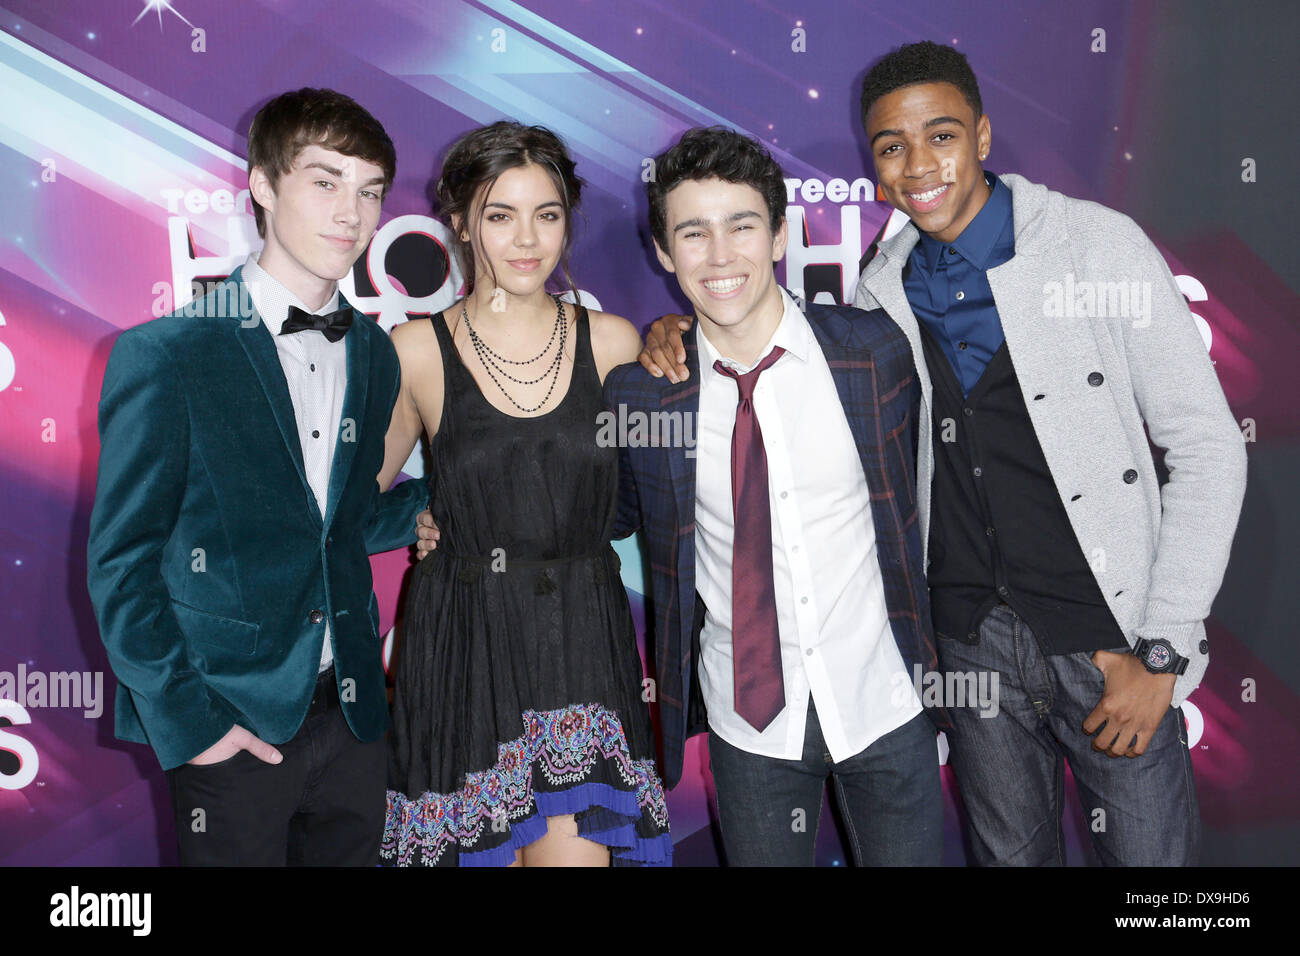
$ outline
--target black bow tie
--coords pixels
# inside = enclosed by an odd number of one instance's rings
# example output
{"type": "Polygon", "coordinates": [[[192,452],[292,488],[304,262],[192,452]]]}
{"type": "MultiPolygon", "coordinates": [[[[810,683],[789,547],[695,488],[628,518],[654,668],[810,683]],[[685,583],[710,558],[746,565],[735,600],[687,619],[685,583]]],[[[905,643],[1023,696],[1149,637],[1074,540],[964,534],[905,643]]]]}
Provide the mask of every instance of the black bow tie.
{"type": "Polygon", "coordinates": [[[336,342],[344,337],[353,321],[353,310],[350,306],[322,315],[310,314],[295,306],[289,306],[288,316],[280,331],[281,335],[290,334],[306,330],[315,330],[321,332],[329,342],[336,342]]]}

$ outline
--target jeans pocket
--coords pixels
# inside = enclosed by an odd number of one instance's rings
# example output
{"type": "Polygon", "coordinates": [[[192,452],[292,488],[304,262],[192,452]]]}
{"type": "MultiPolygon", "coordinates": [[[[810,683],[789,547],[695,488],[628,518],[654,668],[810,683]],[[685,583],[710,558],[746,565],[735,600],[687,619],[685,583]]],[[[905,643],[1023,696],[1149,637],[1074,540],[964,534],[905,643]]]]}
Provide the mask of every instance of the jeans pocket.
{"type": "Polygon", "coordinates": [[[241,748],[229,757],[222,760],[210,763],[200,764],[187,763],[183,766],[190,769],[204,771],[220,768],[224,768],[231,765],[242,755],[249,752],[241,748]]]}
{"type": "Polygon", "coordinates": [[[936,635],[936,652],[939,669],[943,671],[954,670],[963,670],[984,666],[983,654],[987,653],[987,648],[982,648],[979,643],[971,643],[965,640],[942,635],[936,635]]]}
{"type": "Polygon", "coordinates": [[[1090,677],[1104,684],[1104,672],[1096,664],[1093,657],[1094,652],[1088,651],[1078,652],[1075,656],[1083,670],[1087,672],[1090,677]]]}

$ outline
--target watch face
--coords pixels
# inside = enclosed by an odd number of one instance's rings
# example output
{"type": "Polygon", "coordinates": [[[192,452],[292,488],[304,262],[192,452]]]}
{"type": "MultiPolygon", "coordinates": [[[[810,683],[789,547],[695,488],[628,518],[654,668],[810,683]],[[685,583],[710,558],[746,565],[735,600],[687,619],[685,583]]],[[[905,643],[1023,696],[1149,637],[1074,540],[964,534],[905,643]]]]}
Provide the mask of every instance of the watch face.
{"type": "Polygon", "coordinates": [[[1170,649],[1166,646],[1162,644],[1152,644],[1148,649],[1146,657],[1146,662],[1151,668],[1162,669],[1166,667],[1170,664],[1172,657],[1170,649]]]}

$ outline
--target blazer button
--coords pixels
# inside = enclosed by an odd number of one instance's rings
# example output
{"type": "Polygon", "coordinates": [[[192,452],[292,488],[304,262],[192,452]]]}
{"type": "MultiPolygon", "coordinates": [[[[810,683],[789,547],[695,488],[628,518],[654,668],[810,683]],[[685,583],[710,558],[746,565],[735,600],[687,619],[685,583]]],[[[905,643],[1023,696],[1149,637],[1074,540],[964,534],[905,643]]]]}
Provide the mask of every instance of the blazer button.
{"type": "Polygon", "coordinates": [[[1130,469],[1123,474],[1124,483],[1131,484],[1137,481],[1138,477],[1136,470],[1130,469]]]}
{"type": "Polygon", "coordinates": [[[324,618],[324,613],[319,609],[313,609],[309,615],[309,619],[312,624],[319,624],[323,622],[324,618]]]}
{"type": "Polygon", "coordinates": [[[1087,380],[1090,385],[1094,387],[1097,387],[1103,384],[1104,380],[1102,373],[1094,371],[1095,372],[1090,373],[1087,380]]]}

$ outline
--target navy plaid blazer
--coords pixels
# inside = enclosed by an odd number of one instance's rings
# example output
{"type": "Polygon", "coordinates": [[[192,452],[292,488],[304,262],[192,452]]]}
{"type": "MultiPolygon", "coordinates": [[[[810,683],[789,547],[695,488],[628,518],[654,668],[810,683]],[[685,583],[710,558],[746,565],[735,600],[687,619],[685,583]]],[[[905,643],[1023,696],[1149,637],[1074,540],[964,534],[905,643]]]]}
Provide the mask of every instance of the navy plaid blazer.
{"type": "MultiPolygon", "coordinates": [[[[918,662],[926,673],[937,668],[916,503],[916,435],[921,392],[908,339],[883,309],[865,312],[852,307],[822,305],[798,301],[826,358],[866,475],[888,614],[895,640],[910,675],[918,662]]],[[[670,789],[680,781],[686,738],[708,728],[695,671],[699,634],[706,614],[695,587],[695,458],[680,440],[675,447],[620,441],[620,486],[615,538],[645,530],[651,576],[647,625],[653,628],[652,665],[656,675],[662,778],[670,789]]],[[[635,362],[609,372],[604,387],[606,403],[615,414],[679,412],[690,419],[692,436],[699,404],[699,364],[695,324],[682,336],[691,377],[677,384],[651,375],[635,362]]],[[[947,714],[937,707],[926,711],[940,729],[949,726],[947,714]]]]}

